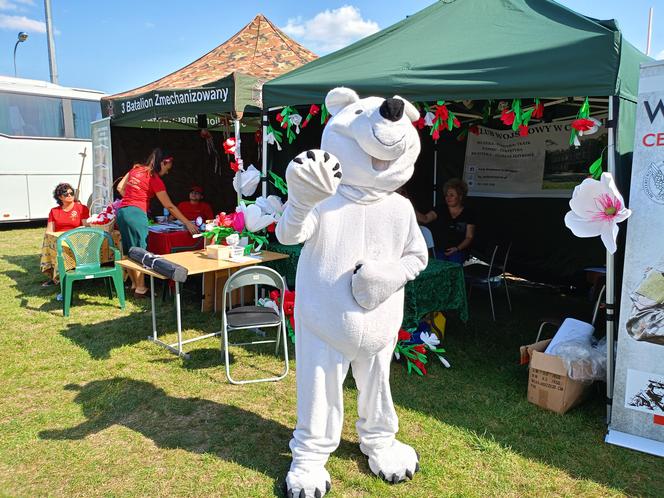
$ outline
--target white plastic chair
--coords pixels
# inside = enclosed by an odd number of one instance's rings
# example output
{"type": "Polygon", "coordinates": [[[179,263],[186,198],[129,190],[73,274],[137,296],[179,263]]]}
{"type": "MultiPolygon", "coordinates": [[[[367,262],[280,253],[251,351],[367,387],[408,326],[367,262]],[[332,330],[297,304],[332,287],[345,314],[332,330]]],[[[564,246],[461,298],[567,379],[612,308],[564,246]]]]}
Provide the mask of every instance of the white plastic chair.
{"type": "Polygon", "coordinates": [[[431,251],[431,255],[435,258],[435,254],[434,239],[432,233],[430,229],[424,226],[420,226],[420,229],[425,240],[427,247],[427,249],[431,251]]]}
{"type": "Polygon", "coordinates": [[[222,341],[221,346],[224,357],[227,379],[233,384],[243,384],[260,382],[277,381],[283,379],[289,372],[288,358],[288,349],[285,318],[283,307],[283,299],[285,288],[284,280],[277,272],[270,268],[262,266],[250,266],[233,273],[228,279],[224,287],[222,301],[222,341]],[[274,354],[278,354],[279,344],[283,339],[284,369],[282,374],[274,377],[244,380],[236,380],[232,378],[230,370],[229,346],[240,346],[271,343],[276,343],[274,354]],[[246,286],[255,286],[255,296],[258,296],[258,286],[267,286],[277,289],[280,293],[281,298],[278,312],[269,307],[257,306],[239,306],[231,309],[227,309],[231,292],[246,286]],[[236,343],[229,343],[229,333],[240,330],[258,329],[262,332],[261,328],[277,328],[276,339],[236,343]]]}

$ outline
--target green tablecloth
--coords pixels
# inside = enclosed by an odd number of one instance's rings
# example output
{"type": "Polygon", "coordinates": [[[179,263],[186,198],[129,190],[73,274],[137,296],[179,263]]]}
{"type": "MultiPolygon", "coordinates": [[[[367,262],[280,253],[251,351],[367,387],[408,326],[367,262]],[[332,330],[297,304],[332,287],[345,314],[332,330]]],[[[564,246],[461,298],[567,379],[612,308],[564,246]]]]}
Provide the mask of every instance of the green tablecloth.
{"type": "MultiPolygon", "coordinates": [[[[403,325],[407,327],[416,326],[421,318],[427,313],[435,311],[456,311],[459,315],[460,319],[464,321],[468,320],[468,312],[463,269],[461,265],[450,262],[430,259],[428,265],[415,280],[408,283],[405,288],[404,318],[403,325]]],[[[298,260],[302,247],[298,245],[287,246],[276,243],[270,243],[268,250],[290,255],[288,259],[271,262],[267,264],[284,276],[290,289],[295,289],[295,278],[298,260]]]]}

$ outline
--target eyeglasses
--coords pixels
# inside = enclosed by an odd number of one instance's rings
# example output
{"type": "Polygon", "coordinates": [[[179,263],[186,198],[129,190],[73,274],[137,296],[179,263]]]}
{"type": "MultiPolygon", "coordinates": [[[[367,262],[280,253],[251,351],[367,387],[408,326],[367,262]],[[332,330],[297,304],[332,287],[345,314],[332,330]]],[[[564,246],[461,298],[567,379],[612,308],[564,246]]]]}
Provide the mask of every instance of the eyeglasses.
{"type": "Polygon", "coordinates": [[[70,190],[71,191],[68,191],[62,194],[62,195],[66,197],[71,196],[75,195],[74,194],[74,192],[70,190]]]}

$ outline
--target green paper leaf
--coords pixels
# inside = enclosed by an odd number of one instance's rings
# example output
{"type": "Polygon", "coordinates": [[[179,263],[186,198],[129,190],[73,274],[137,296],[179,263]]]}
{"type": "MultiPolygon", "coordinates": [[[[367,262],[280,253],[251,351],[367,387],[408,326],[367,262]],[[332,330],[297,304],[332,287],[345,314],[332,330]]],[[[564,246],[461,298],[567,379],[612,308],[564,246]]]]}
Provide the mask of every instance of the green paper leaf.
{"type": "Polygon", "coordinates": [[[412,363],[408,361],[407,364],[408,375],[409,374],[410,374],[413,367],[413,364],[412,363]]]}
{"type": "Polygon", "coordinates": [[[449,113],[448,115],[447,124],[447,128],[450,132],[453,128],[453,122],[454,118],[452,113],[449,113]]]}
{"type": "Polygon", "coordinates": [[[413,363],[412,368],[414,371],[421,376],[423,376],[424,375],[420,369],[414,364],[413,363]]]}
{"type": "Polygon", "coordinates": [[[527,126],[531,118],[534,108],[531,109],[522,113],[521,119],[523,124],[527,126]]]}
{"type": "Polygon", "coordinates": [[[600,178],[603,171],[602,168],[602,156],[601,156],[591,164],[589,168],[589,171],[592,176],[596,181],[600,178]]]}
{"type": "Polygon", "coordinates": [[[275,173],[271,171],[269,171],[269,175],[271,176],[272,182],[276,189],[280,191],[283,195],[287,195],[288,191],[287,185],[285,181],[278,175],[275,173]]]}

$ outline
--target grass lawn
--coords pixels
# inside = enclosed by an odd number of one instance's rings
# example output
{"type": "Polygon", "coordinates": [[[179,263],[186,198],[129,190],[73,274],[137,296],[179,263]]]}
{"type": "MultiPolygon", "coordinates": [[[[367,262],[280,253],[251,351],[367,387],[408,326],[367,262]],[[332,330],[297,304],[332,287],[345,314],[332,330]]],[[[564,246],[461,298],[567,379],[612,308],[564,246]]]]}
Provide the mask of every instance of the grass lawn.
{"type": "MultiPolygon", "coordinates": [[[[149,300],[129,300],[125,311],[109,300],[102,285],[89,281],[78,287],[69,319],[63,318],[55,287],[41,288],[43,278],[38,269],[43,229],[26,228],[0,232],[0,375],[0,496],[278,496],[290,460],[288,442],[296,420],[295,377],[293,372],[283,382],[238,386],[227,384],[219,353],[219,341],[211,339],[189,345],[191,360],[181,360],[146,340],[151,327],[149,300]]],[[[514,291],[514,313],[507,315],[502,292],[497,299],[499,322],[491,322],[487,295],[474,291],[467,326],[451,317],[444,343],[453,368],[432,364],[428,377],[408,376],[402,365],[393,364],[392,377],[393,396],[400,419],[399,438],[415,447],[421,455],[421,471],[413,481],[391,487],[372,475],[358,447],[354,429],[356,391],[350,379],[345,387],[346,421],[341,445],[327,465],[333,479],[332,496],[662,496],[664,485],[664,460],[605,444],[603,391],[599,385],[588,402],[561,417],[526,402],[527,369],[518,365],[518,345],[533,342],[539,319],[557,309],[591,309],[588,303],[546,290],[521,288],[514,291]]],[[[279,364],[266,347],[255,352],[237,347],[232,352],[238,376],[279,369],[279,364]]],[[[211,331],[219,327],[219,317],[201,314],[190,297],[184,308],[184,325],[191,330],[211,331]]],[[[172,332],[174,308],[171,302],[160,304],[159,321],[172,332]]]]}

